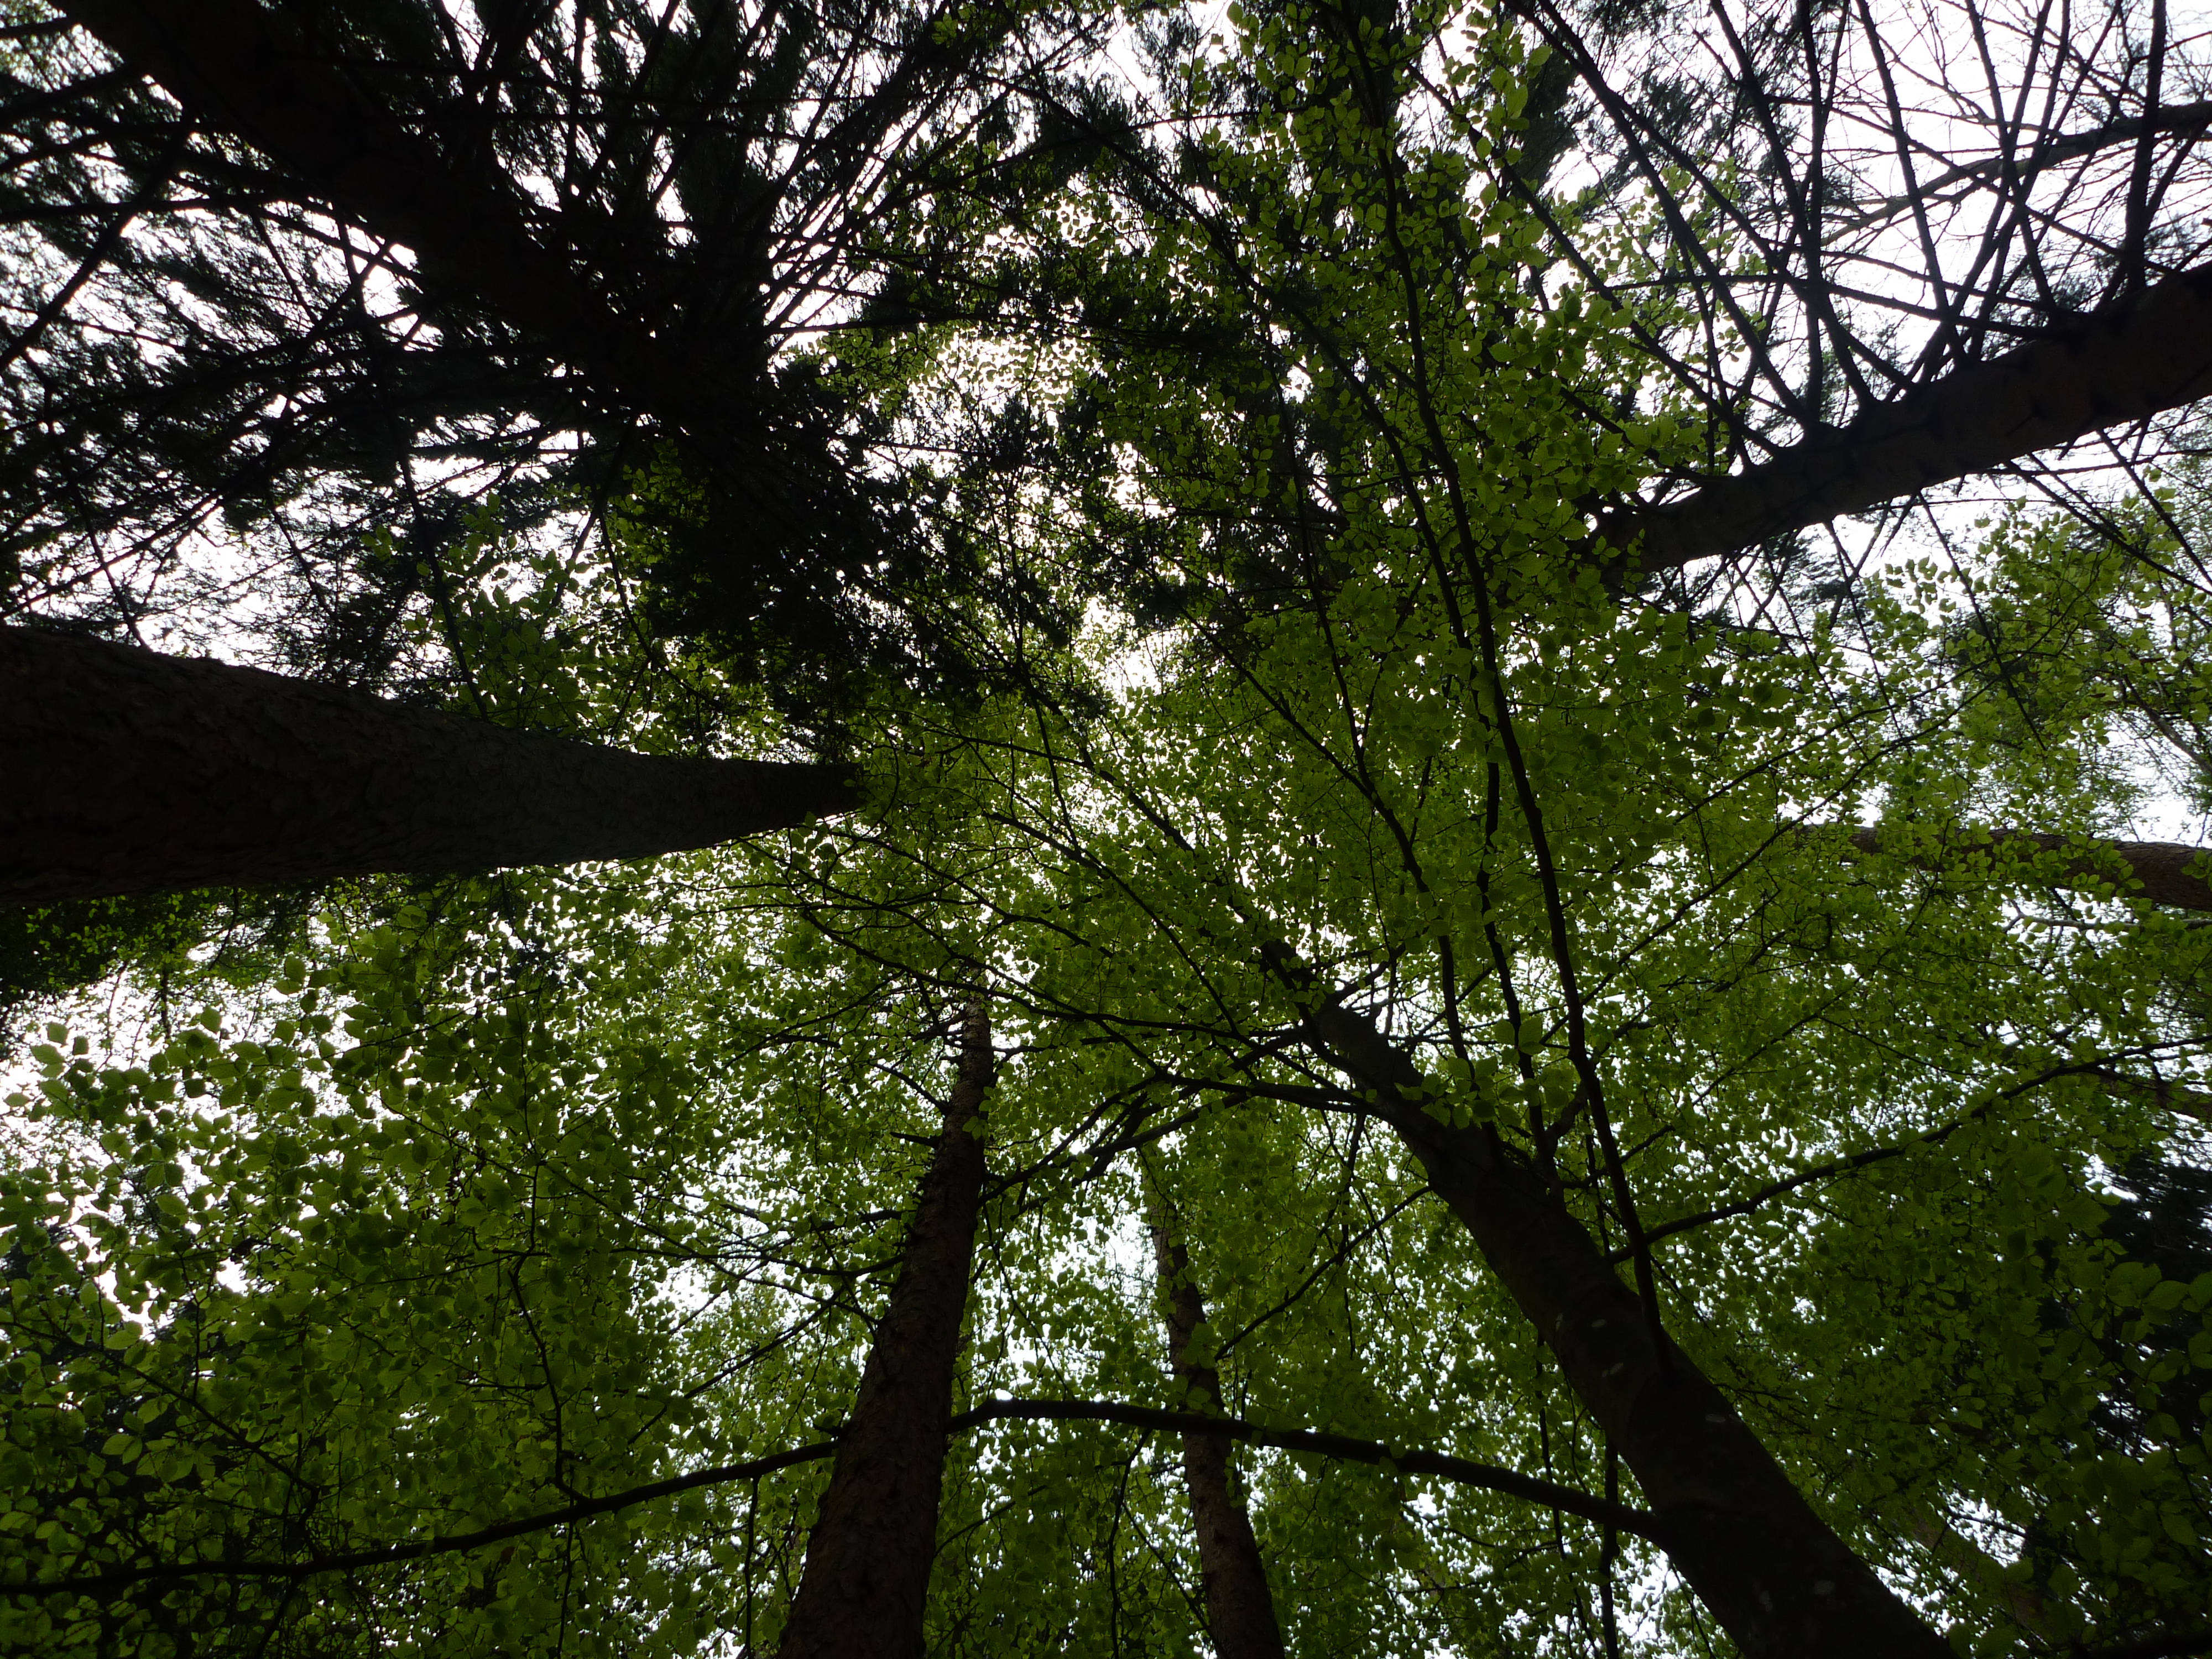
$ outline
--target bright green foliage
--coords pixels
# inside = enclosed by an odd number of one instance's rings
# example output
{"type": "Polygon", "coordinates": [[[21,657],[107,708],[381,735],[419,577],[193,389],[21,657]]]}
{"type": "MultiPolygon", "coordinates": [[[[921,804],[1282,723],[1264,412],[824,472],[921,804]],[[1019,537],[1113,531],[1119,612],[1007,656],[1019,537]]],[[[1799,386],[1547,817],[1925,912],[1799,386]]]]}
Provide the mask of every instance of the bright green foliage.
{"type": "MultiPolygon", "coordinates": [[[[1180,1406],[1145,1222],[1171,1212],[1210,1313],[1200,1346],[1244,1418],[1456,1454],[1603,1492],[1608,1453],[1537,1334],[1301,1019],[1321,995],[1366,1013],[1423,1067],[1437,1117],[1493,1122],[1626,1266],[1643,1238],[1664,1319],[1841,1534],[1975,1654],[2163,1630],[2201,1614],[2211,1530],[2212,1275],[2108,1224],[2128,1172],[2202,1158],[2157,1080],[2199,1075],[2208,934],[2122,894],[2064,893],[2066,858],[1960,846],[1972,823],[2093,835],[2122,826],[2112,734],[2203,669],[2189,629],[2141,623],[2171,579],[2011,520],[1960,582],[1922,565],[1802,634],[1687,616],[1607,588],[1579,507],[1701,449],[1639,380],[1638,327],[1533,261],[1542,222],[1504,185],[1531,68],[1516,27],[1483,13],[1387,33],[1341,13],[1281,7],[1186,56],[1176,151],[1115,153],[1074,185],[1050,263],[1097,328],[1060,352],[1068,413],[1117,469],[1073,503],[945,495],[1049,574],[1066,538],[1122,538],[1152,584],[1072,642],[970,618],[1030,689],[951,708],[884,696],[849,732],[878,785],[872,810],[815,834],[628,871],[458,884],[379,924],[335,908],[251,1030],[187,1028],[134,1066],[46,1054],[37,1120],[10,1176],[9,1583],[228,1553],[272,1563],[455,1532],[817,1440],[846,1413],[948,1072],[949,1015],[980,985],[1004,1063],[987,1111],[992,1173],[957,1410],[1000,1395],[1180,1406]],[[2104,680],[2054,647],[2027,696],[1984,618],[2105,644],[2104,680]],[[1845,840],[1875,817],[1895,827],[1878,855],[1845,840]],[[1290,945],[1319,988],[1270,965],[1290,945]]],[[[470,1551],[276,1588],[225,1581],[15,1606],[8,1640],[54,1652],[287,1650],[771,1652],[823,1466],[817,1463],[470,1551]]],[[[1498,1493],[1291,1453],[1239,1457],[1282,1620],[1300,1655],[1600,1653],[1607,1571],[1630,1650],[1719,1653],[1725,1643],[1652,1547],[1498,1493]]],[[[1103,1424],[997,1424],[955,1442],[932,1593],[933,1653],[1197,1654],[1204,1644],[1176,1446],[1103,1424]]],[[[468,624],[518,630],[494,703],[562,683],[579,725],[622,705],[610,695],[610,595],[547,586],[468,624]]]]}
{"type": "Polygon", "coordinates": [[[2002,695],[1987,698],[1978,722],[1991,773],[2047,772],[2051,755],[2063,752],[2111,813],[2124,810],[2149,786],[2164,785],[2201,814],[2212,801],[2212,746],[2206,735],[2212,712],[2212,664],[2207,664],[2208,617],[2198,573],[2182,554],[2178,532],[2198,532],[2206,496],[2203,468],[2191,463],[2142,502],[2120,504],[2099,536],[2065,520],[2014,511],[1990,529],[1978,581],[1950,605],[1954,659],[1971,674],[2001,687],[2002,695]],[[2147,750],[2160,763],[2146,775],[2124,761],[2147,750]]]}

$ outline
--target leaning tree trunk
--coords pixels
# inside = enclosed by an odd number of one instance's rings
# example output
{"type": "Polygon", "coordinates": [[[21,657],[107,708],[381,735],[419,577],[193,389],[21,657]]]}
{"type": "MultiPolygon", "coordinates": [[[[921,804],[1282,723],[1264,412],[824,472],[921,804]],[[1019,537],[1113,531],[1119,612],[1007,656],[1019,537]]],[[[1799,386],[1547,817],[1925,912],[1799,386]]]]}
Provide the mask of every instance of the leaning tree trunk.
{"type": "Polygon", "coordinates": [[[1425,1083],[1418,1066],[1365,1018],[1325,1000],[1307,1015],[1306,1030],[1318,1048],[1357,1079],[1422,1165],[1431,1188],[1467,1227],[1485,1260],[1555,1354],[1568,1384],[1635,1475],[1655,1516],[1654,1533],[1672,1562],[1748,1659],[1948,1659],[1951,1650],[1819,1516],[1723,1395],[1673,1341],[1654,1332],[1641,1305],[1594,1239],[1534,1171],[1486,1126],[1448,1130],[1419,1109],[1425,1083]]]}
{"type": "Polygon", "coordinates": [[[856,805],[854,769],[836,765],[645,756],[490,724],[241,667],[9,626],[0,635],[0,902],[40,902],[218,884],[300,885],[362,872],[459,872],[501,866],[652,856],[788,826],[856,805]]]}
{"type": "MultiPolygon", "coordinates": [[[[1184,1468],[1200,1561],[1208,1632],[1218,1659],[1283,1659],[1284,1642],[1249,1512],[1233,1488],[1230,1462],[1231,1441],[1227,1436],[1187,1432],[1182,1437],[1184,1468]]],[[[1158,1274],[1167,1298],[1168,1322],[1175,1369],[1200,1406],[1226,1414],[1218,1370],[1196,1360],[1193,1346],[1206,1316],[1203,1302],[1189,1273],[1188,1253],[1162,1221],[1151,1228],[1158,1274]]]]}
{"type": "Polygon", "coordinates": [[[933,1160],[924,1177],[888,1309],[878,1325],[808,1545],[801,1580],[779,1649],[781,1659],[918,1659],[923,1652],[927,1589],[933,1556],[957,1346],[967,1298],[985,1168],[978,1116],[994,1071],[988,1024],[980,1000],[966,1014],[959,1068],[933,1160]]]}
{"type": "Polygon", "coordinates": [[[1777,455],[1661,506],[1632,506],[1600,519],[1596,531],[1620,569],[1632,564],[1644,574],[1757,545],[1770,538],[1863,510],[2212,395],[2212,263],[2189,269],[2002,356],[1968,365],[1862,412],[1845,427],[1819,431],[1777,455]]]}

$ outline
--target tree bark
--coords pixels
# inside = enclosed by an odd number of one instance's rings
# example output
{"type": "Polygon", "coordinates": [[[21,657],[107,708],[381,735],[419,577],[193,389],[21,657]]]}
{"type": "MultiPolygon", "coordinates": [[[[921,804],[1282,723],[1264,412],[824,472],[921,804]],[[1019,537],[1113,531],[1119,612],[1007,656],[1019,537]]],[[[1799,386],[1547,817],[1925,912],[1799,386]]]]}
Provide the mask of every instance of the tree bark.
{"type": "Polygon", "coordinates": [[[878,1325],[808,1546],[801,1581],[779,1650],[781,1659],[921,1659],[928,1582],[933,1556],[956,1360],[969,1288],[985,1168],[978,1116],[994,1073],[989,1028],[980,999],[965,1016],[961,1062],[936,1152],[923,1180],[889,1306],[878,1325]]]}
{"type": "MultiPolygon", "coordinates": [[[[1231,1441],[1226,1435],[1184,1432],[1182,1439],[1185,1474],[1200,1562],[1208,1630],[1218,1659],[1283,1659],[1283,1638],[1249,1512],[1234,1489],[1230,1462],[1231,1441]]],[[[1227,1414],[1217,1370],[1194,1358],[1192,1346],[1206,1318],[1204,1304],[1189,1272],[1188,1251],[1161,1221],[1151,1226],[1158,1272],[1165,1294],[1173,1362],[1189,1394],[1213,1413],[1227,1414]]]]}
{"type": "MultiPolygon", "coordinates": [[[[2212,912],[2212,887],[2191,869],[2209,849],[2181,843],[2107,840],[2000,828],[1944,834],[1940,852],[1951,856],[2010,848],[2030,848],[2036,852],[2071,852],[2075,854],[2045,878],[2056,886],[2069,888],[2114,884],[2113,860],[2122,866],[2122,891],[2171,907],[2212,912]],[[2131,873],[2140,886],[2124,888],[2124,875],[2131,873]]],[[[1855,850],[1869,853],[1896,850],[1893,830],[1877,826],[1854,830],[1848,842],[1855,850]]],[[[1912,861],[1926,866],[1940,862],[1938,855],[1912,855],[1912,861]]]]}
{"type": "Polygon", "coordinates": [[[1662,506],[1626,507],[1602,517],[1595,528],[1614,569],[1648,574],[1755,545],[1771,538],[1859,511],[2212,395],[2212,264],[2203,264],[2093,313],[2070,329],[2033,340],[2009,353],[1966,367],[1861,414],[1844,428],[1820,431],[1788,451],[1662,506]]]}
{"type": "Polygon", "coordinates": [[[1820,1519],[1722,1394],[1671,1340],[1655,1334],[1641,1305],[1589,1233],[1535,1172],[1486,1126],[1449,1130],[1418,1108],[1425,1084],[1419,1067],[1364,1017],[1324,1001],[1306,1015],[1306,1031],[1317,1048],[1375,1094],[1379,1111],[1419,1160],[1433,1189],[1467,1227],[1486,1261],[1556,1355],[1567,1382],[1635,1475],[1652,1510],[1655,1534],[1671,1560],[1748,1659],[1863,1659],[1867,1654],[1944,1659],[1951,1650],[1820,1519]]]}
{"type": "Polygon", "coordinates": [[[0,633],[0,902],[33,903],[217,884],[298,884],[369,872],[453,872],[513,866],[646,857],[798,824],[859,804],[849,766],[647,756],[513,729],[246,668],[10,626],[0,633]]]}

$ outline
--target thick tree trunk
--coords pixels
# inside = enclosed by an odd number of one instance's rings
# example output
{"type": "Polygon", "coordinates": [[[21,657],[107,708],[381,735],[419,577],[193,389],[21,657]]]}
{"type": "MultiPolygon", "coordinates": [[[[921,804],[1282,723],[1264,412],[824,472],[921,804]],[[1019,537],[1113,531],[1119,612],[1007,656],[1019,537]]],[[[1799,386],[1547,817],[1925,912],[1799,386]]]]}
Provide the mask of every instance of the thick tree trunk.
{"type": "Polygon", "coordinates": [[[1602,518],[1596,528],[1617,562],[1634,545],[1633,568],[1644,574],[1750,547],[1772,537],[1854,513],[2212,395],[2212,264],[2198,265],[2083,319],[2078,325],[1963,368],[1861,414],[1845,427],[1817,433],[1788,451],[1662,506],[1629,507],[1602,518]]]}
{"type": "Polygon", "coordinates": [[[1950,1649],[1820,1519],[1719,1391],[1670,1340],[1656,1337],[1643,1308],[1588,1232],[1538,1176],[1486,1127],[1448,1130],[1417,1108],[1423,1081],[1419,1068],[1365,1018],[1325,1002],[1307,1017],[1307,1031],[1319,1048],[1376,1096],[1379,1111],[1415,1153],[1436,1193],[1466,1225],[1486,1261],[1557,1357],[1565,1380],[1639,1481],[1668,1556],[1748,1659],[1946,1659],[1950,1649]]]}
{"type": "MultiPolygon", "coordinates": [[[[1283,1659],[1284,1642],[1249,1512],[1234,1489],[1230,1462],[1231,1442],[1226,1435],[1186,1433],[1182,1436],[1184,1468],[1200,1562],[1208,1630],[1218,1659],[1283,1659]]],[[[1176,1370],[1200,1408],[1226,1413],[1218,1371],[1193,1357],[1193,1344],[1206,1317],[1202,1299],[1189,1274],[1188,1251],[1164,1224],[1156,1223],[1151,1229],[1158,1270],[1167,1300],[1168,1326],[1176,1370]]]]}
{"type": "Polygon", "coordinates": [[[927,1589],[933,1556],[957,1353],[967,1299],[985,1166],[978,1117],[993,1075],[988,1018],[980,1000],[966,1015],[960,1065],[935,1155],[923,1181],[888,1309],[879,1323],[809,1543],[800,1583],[780,1647],[781,1659],[918,1659],[923,1652],[927,1589]]]}
{"type": "Polygon", "coordinates": [[[793,825],[857,805],[853,769],[842,766],[645,756],[501,726],[248,669],[14,627],[0,629],[0,902],[39,902],[216,884],[300,884],[370,872],[451,872],[502,866],[652,856],[793,825]]]}
{"type": "MultiPolygon", "coordinates": [[[[1969,831],[1943,839],[1942,852],[1953,855],[2016,848],[2047,852],[2075,852],[2049,877],[2054,885],[2069,888],[2112,883],[2116,875],[2132,874],[2140,885],[2126,891],[2160,904],[2200,911],[2212,911],[2212,887],[2191,869],[2207,854],[2207,848],[2180,843],[2118,841],[2003,829],[1969,831]],[[2116,872],[2112,860],[2123,867],[2116,872]]],[[[1856,850],[1870,853],[1895,849],[1894,833],[1875,826],[1851,831],[1848,842],[1856,850]]],[[[1936,859],[1914,856],[1916,863],[1935,863],[1936,859]]]]}

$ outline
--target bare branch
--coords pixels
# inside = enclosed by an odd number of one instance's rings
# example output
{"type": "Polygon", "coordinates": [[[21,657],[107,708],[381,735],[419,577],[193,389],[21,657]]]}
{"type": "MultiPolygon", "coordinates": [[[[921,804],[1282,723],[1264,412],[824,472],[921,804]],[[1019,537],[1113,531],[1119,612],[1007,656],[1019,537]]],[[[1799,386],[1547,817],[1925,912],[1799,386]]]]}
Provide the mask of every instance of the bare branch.
{"type": "Polygon", "coordinates": [[[1614,572],[1649,574],[1744,550],[1776,537],[1860,511],[2212,396],[2212,263],[2172,276],[2140,296],[2104,307],[2079,324],[1995,358],[1966,366],[1740,472],[1712,480],[1687,496],[1659,505],[1628,507],[1601,516],[1594,534],[1614,572]]]}

